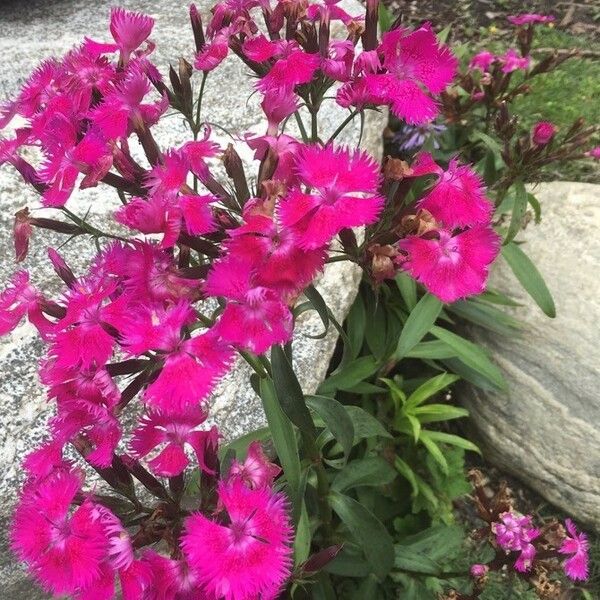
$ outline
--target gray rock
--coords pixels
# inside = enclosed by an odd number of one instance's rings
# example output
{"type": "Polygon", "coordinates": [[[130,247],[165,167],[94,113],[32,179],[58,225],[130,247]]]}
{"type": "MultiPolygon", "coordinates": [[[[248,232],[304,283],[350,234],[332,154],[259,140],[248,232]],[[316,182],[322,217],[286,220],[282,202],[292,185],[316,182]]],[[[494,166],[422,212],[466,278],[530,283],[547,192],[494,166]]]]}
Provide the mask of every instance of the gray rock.
{"type": "MultiPolygon", "coordinates": [[[[108,14],[114,0],[98,0],[92,3],[85,0],[33,0],[26,2],[4,2],[0,7],[0,98],[12,96],[40,60],[52,55],[59,56],[85,36],[108,42],[108,14]]],[[[46,422],[52,412],[37,378],[37,360],[43,355],[43,346],[30,324],[24,324],[0,342],[0,493],[3,499],[0,516],[5,522],[12,508],[21,479],[20,463],[25,455],[44,439],[46,422]]],[[[222,67],[209,76],[203,105],[204,119],[224,127],[233,135],[248,131],[262,134],[263,128],[258,96],[253,91],[246,67],[236,57],[230,56],[222,67]]],[[[240,362],[220,385],[213,398],[212,416],[227,438],[233,438],[266,424],[260,402],[249,386],[250,368],[240,362]]],[[[193,37],[188,23],[186,5],[178,0],[131,0],[117,3],[127,8],[148,13],[157,18],[152,39],[158,44],[154,59],[165,74],[169,63],[182,55],[190,60],[193,55],[193,37]]],[[[322,324],[315,312],[301,315],[295,340],[294,362],[305,392],[313,392],[325,374],[337,337],[333,328],[323,340],[312,340],[305,336],[321,333],[322,324]]],[[[0,259],[0,281],[7,281],[16,268],[12,259],[12,216],[19,208],[39,206],[36,194],[26,188],[10,167],[0,170],[0,244],[5,250],[0,259]]],[[[343,319],[353,300],[361,272],[350,264],[336,263],[328,265],[317,287],[339,321],[343,319]]],[[[50,268],[44,249],[65,240],[48,233],[36,231],[29,257],[22,266],[31,270],[34,282],[49,293],[59,291],[60,283],[50,268]]],[[[33,600],[46,596],[31,588],[7,548],[6,527],[2,526],[0,536],[0,580],[5,596],[33,600]]],[[[107,216],[119,206],[118,198],[108,189],[101,187],[79,192],[68,206],[82,216],[89,210],[88,221],[105,224],[107,216]]],[[[94,252],[89,240],[81,238],[68,243],[61,251],[76,274],[82,274],[94,252]]],[[[190,137],[182,118],[168,117],[156,129],[156,136],[162,147],[178,145],[190,137]]],[[[378,156],[384,117],[371,112],[366,122],[362,146],[378,156]]],[[[323,109],[320,132],[324,138],[332,133],[347,114],[330,100],[323,109]]],[[[342,144],[357,145],[361,125],[356,120],[339,139],[342,144]]],[[[225,133],[214,127],[215,139],[225,146],[232,139],[225,133]]],[[[346,0],[345,9],[358,15],[362,9],[356,0],[346,0]]],[[[204,17],[214,2],[204,0],[197,3],[204,17]]],[[[242,157],[250,167],[251,155],[248,150],[242,157]]]]}
{"type": "Polygon", "coordinates": [[[530,225],[521,237],[527,242],[523,247],[543,275],[556,302],[557,316],[554,320],[546,317],[519,286],[506,264],[499,260],[491,285],[512,293],[524,306],[513,311],[526,327],[520,336],[508,338],[470,328],[469,333],[474,341],[483,344],[503,371],[509,386],[508,394],[490,393],[472,389],[466,394],[465,405],[471,412],[472,421],[487,456],[502,468],[519,477],[548,500],[587,524],[600,530],[600,403],[598,399],[600,384],[600,352],[598,344],[598,323],[600,319],[600,281],[597,274],[600,261],[600,207],[598,200],[600,185],[559,182],[538,185],[533,191],[542,204],[543,221],[539,226],[530,225]]]}

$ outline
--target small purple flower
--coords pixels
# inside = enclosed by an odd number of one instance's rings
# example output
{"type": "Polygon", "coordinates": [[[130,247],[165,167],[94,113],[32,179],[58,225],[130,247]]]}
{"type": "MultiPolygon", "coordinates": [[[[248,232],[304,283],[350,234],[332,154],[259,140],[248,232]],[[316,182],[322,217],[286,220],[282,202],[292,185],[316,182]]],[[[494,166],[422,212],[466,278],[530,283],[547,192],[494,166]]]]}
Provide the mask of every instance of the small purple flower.
{"type": "Polygon", "coordinates": [[[501,548],[507,552],[519,552],[520,554],[515,564],[515,569],[521,572],[525,572],[530,569],[536,553],[535,547],[530,543],[540,535],[540,531],[532,525],[532,516],[522,516],[509,512],[505,512],[500,515],[500,522],[492,524],[492,530],[496,536],[496,541],[501,548]]]}
{"type": "Polygon", "coordinates": [[[484,576],[488,573],[489,569],[490,568],[486,565],[482,564],[473,564],[470,569],[470,573],[472,577],[477,578],[479,578],[484,576]]]}
{"type": "Polygon", "coordinates": [[[399,150],[406,152],[417,150],[421,148],[427,140],[431,138],[433,142],[433,148],[437,150],[440,146],[437,137],[445,131],[446,127],[442,124],[426,123],[426,124],[415,126],[407,124],[403,124],[400,129],[395,135],[392,142],[397,145],[399,150]]]}

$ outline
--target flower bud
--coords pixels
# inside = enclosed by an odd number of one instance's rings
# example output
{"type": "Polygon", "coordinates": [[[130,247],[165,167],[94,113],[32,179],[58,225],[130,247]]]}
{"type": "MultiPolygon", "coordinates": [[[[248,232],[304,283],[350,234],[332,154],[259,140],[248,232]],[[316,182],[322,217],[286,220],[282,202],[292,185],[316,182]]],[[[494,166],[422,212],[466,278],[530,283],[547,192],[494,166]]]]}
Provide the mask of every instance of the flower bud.
{"type": "Polygon", "coordinates": [[[484,576],[488,573],[489,569],[487,565],[479,564],[475,564],[471,566],[470,571],[471,575],[475,578],[479,578],[484,576]]]}
{"type": "Polygon", "coordinates": [[[547,121],[540,121],[533,126],[531,133],[531,138],[533,143],[538,146],[544,146],[548,144],[553,138],[557,130],[555,126],[551,122],[547,121]]]}
{"type": "Polygon", "coordinates": [[[14,242],[16,262],[21,262],[27,256],[29,245],[29,240],[32,232],[32,228],[29,216],[29,212],[28,208],[24,208],[16,213],[13,229],[14,237],[14,242]]]}

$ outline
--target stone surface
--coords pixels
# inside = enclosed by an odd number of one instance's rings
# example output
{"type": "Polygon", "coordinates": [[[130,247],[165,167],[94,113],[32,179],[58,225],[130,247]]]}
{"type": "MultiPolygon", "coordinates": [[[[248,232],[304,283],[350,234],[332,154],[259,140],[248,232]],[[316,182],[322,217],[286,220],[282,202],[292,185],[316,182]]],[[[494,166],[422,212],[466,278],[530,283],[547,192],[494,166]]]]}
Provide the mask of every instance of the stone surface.
{"type": "Polygon", "coordinates": [[[559,182],[540,185],[533,191],[541,202],[543,219],[539,226],[531,226],[519,237],[527,241],[524,249],[542,273],[556,302],[557,318],[548,319],[520,287],[506,264],[500,261],[492,279],[492,285],[513,294],[524,306],[512,311],[525,325],[520,336],[508,338],[470,327],[469,333],[473,340],[487,347],[504,373],[509,387],[508,394],[494,394],[472,389],[466,395],[465,404],[471,412],[472,420],[487,456],[502,468],[516,475],[551,502],[582,521],[600,529],[600,359],[598,340],[600,316],[600,280],[597,275],[600,262],[600,206],[598,202],[600,185],[559,182]]]}
{"type": "MultiPolygon", "coordinates": [[[[86,35],[97,40],[109,40],[108,16],[111,5],[116,4],[151,14],[157,20],[152,38],[158,44],[154,59],[165,74],[169,63],[182,55],[191,60],[194,40],[188,24],[186,4],[178,0],[135,0],[116,3],[112,0],[31,0],[27,2],[5,0],[0,7],[0,100],[13,95],[39,61],[50,55],[61,55],[86,35]]],[[[37,359],[42,355],[43,347],[31,325],[23,324],[10,336],[0,341],[0,491],[3,501],[0,511],[0,580],[5,596],[28,600],[46,597],[28,583],[7,548],[7,523],[21,475],[20,463],[24,455],[43,439],[46,421],[52,413],[37,378],[37,359]]],[[[203,105],[204,117],[208,122],[220,125],[233,135],[248,131],[263,133],[258,94],[252,95],[252,82],[244,65],[235,57],[228,57],[223,66],[209,76],[203,105]]],[[[266,424],[259,401],[248,384],[249,369],[240,363],[220,385],[213,400],[212,414],[227,437],[234,437],[266,424]]],[[[323,340],[311,340],[304,336],[320,333],[323,326],[315,312],[301,315],[295,343],[294,358],[304,391],[312,392],[324,376],[337,337],[333,328],[323,340]]],[[[8,167],[0,170],[0,242],[0,281],[6,281],[15,270],[12,255],[12,224],[14,212],[22,207],[38,205],[36,195],[22,185],[19,176],[8,167]]],[[[356,293],[360,272],[348,264],[336,263],[328,266],[317,287],[338,319],[342,320],[356,293]]],[[[30,255],[23,266],[32,269],[33,281],[48,292],[59,290],[59,283],[49,267],[44,250],[48,243],[65,241],[49,234],[36,232],[30,255]]],[[[83,216],[89,208],[89,221],[99,223],[120,204],[109,188],[102,187],[78,193],[68,206],[83,216]]],[[[156,129],[156,136],[162,147],[177,145],[190,138],[182,118],[174,116],[163,120],[156,129]]],[[[61,250],[76,273],[81,274],[93,253],[90,241],[77,238],[61,250]]],[[[377,155],[384,118],[373,112],[366,122],[362,146],[377,155]]],[[[330,101],[322,111],[322,138],[330,135],[347,114],[330,101]]],[[[356,120],[338,140],[342,143],[355,145],[360,136],[360,125],[356,120]]],[[[213,128],[217,141],[226,145],[232,138],[222,130],[213,128]]],[[[346,10],[357,15],[362,10],[355,0],[345,0],[346,10]]],[[[205,17],[213,3],[205,0],[196,3],[205,17]]],[[[248,151],[243,157],[249,166],[252,157],[248,151]]]]}

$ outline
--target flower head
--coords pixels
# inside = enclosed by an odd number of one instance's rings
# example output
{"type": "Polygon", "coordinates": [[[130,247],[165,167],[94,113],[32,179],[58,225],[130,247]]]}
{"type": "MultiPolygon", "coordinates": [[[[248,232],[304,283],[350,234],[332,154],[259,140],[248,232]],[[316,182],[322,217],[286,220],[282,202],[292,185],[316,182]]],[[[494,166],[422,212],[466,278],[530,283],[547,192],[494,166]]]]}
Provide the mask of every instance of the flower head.
{"type": "Polygon", "coordinates": [[[269,461],[265,454],[259,441],[255,440],[249,445],[246,458],[242,464],[236,460],[231,466],[229,473],[229,478],[238,478],[244,482],[247,486],[253,489],[272,486],[274,478],[281,472],[281,468],[269,461]]]}
{"type": "Polygon", "coordinates": [[[564,563],[564,568],[565,572],[569,578],[575,581],[588,579],[589,570],[589,543],[586,534],[577,531],[575,525],[571,519],[566,519],[565,524],[568,533],[559,550],[560,554],[571,555],[564,563]]]}
{"type": "Polygon", "coordinates": [[[543,15],[532,13],[523,13],[525,14],[507,16],[507,20],[513,25],[518,26],[541,23],[540,24],[546,23],[550,23],[555,21],[555,17],[551,15],[543,15]]]}
{"type": "Polygon", "coordinates": [[[182,546],[184,554],[191,567],[209,593],[226,600],[252,600],[258,597],[274,597],[290,573],[292,550],[290,544],[292,531],[284,497],[265,487],[251,490],[238,479],[226,484],[221,483],[218,489],[219,499],[225,515],[225,523],[210,519],[199,513],[186,518],[182,546]]]}
{"type": "Polygon", "coordinates": [[[556,126],[552,123],[548,121],[540,121],[534,125],[531,132],[531,136],[533,143],[539,146],[545,146],[551,141],[555,134],[557,130],[556,126]]]}
{"type": "Polygon", "coordinates": [[[154,24],[154,19],[146,15],[129,11],[116,7],[111,10],[110,29],[112,35],[120,51],[123,62],[127,63],[132,52],[136,50],[150,35],[154,24]]]}

